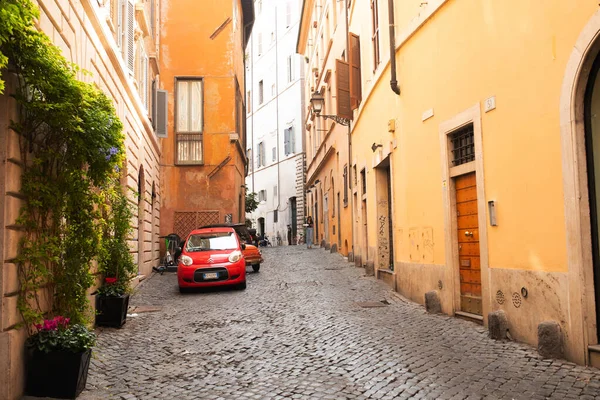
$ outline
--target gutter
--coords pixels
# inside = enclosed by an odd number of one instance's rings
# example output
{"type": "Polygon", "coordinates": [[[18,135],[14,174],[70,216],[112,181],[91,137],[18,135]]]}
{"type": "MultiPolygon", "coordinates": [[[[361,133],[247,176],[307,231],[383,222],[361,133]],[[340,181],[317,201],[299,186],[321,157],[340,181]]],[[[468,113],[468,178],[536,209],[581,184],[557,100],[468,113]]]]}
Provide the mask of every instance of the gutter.
{"type": "Polygon", "coordinates": [[[390,55],[390,74],[391,72],[390,84],[392,91],[398,95],[400,95],[400,90],[396,76],[396,55],[395,32],[394,9],[394,4],[393,0],[388,0],[389,29],[390,55]]]}

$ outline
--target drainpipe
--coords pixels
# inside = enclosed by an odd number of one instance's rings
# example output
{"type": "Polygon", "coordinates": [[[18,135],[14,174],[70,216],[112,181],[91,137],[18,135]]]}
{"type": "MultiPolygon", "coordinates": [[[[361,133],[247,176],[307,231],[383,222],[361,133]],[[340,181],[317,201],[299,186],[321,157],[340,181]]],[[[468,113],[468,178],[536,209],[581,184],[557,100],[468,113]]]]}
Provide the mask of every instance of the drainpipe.
{"type": "Polygon", "coordinates": [[[393,0],[388,0],[389,27],[390,57],[390,61],[391,77],[390,84],[392,91],[398,95],[400,95],[400,90],[396,76],[396,54],[395,33],[394,10],[394,5],[393,0]]]}
{"type": "MultiPolygon", "coordinates": [[[[355,248],[354,244],[355,238],[355,226],[354,203],[352,190],[348,190],[350,211],[351,215],[351,234],[352,236],[350,244],[351,248],[350,250],[355,258],[355,248]]],[[[348,170],[348,181],[346,184],[350,186],[352,169],[352,127],[350,123],[347,130],[348,142],[348,164],[347,162],[348,170]]],[[[349,27],[348,0],[344,0],[345,15],[346,45],[346,58],[348,61],[350,52],[349,27]]],[[[337,234],[341,236],[341,231],[337,234]]],[[[340,226],[337,230],[341,230],[340,226]]]]}

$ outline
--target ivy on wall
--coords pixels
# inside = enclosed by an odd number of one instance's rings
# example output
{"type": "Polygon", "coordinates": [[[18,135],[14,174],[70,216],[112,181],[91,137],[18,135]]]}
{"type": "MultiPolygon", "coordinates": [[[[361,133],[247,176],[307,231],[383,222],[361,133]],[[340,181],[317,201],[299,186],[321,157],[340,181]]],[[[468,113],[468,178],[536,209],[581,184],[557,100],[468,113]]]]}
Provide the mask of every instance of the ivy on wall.
{"type": "Polygon", "coordinates": [[[123,128],[110,99],[95,85],[76,79],[80,68],[66,60],[47,36],[34,27],[39,12],[29,0],[0,0],[0,94],[7,79],[14,79],[16,88],[12,94],[18,107],[18,121],[11,121],[11,127],[20,137],[22,164],[22,187],[23,205],[17,222],[24,234],[17,259],[20,283],[19,310],[28,329],[48,313],[68,317],[75,323],[88,323],[92,315],[87,295],[94,282],[94,268],[106,276],[115,276],[124,287],[135,272],[135,267],[127,246],[132,214],[129,202],[120,184],[119,177],[125,156],[123,128]]]}

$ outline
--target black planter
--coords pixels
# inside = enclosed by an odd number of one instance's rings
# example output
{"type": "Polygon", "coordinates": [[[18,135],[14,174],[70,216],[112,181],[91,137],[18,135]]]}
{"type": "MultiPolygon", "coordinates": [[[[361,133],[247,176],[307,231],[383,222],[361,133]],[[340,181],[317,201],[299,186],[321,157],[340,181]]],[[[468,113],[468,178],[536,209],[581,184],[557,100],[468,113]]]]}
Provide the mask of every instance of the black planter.
{"type": "Polygon", "coordinates": [[[100,296],[96,296],[96,326],[102,326],[115,327],[119,328],[125,325],[129,300],[129,293],[118,297],[100,296]]]}
{"type": "Polygon", "coordinates": [[[39,397],[47,397],[65,399],[74,399],[84,390],[86,385],[91,355],[91,349],[81,353],[74,353],[66,351],[53,351],[49,353],[45,353],[28,349],[26,360],[26,384],[25,391],[27,395],[39,397]]]}

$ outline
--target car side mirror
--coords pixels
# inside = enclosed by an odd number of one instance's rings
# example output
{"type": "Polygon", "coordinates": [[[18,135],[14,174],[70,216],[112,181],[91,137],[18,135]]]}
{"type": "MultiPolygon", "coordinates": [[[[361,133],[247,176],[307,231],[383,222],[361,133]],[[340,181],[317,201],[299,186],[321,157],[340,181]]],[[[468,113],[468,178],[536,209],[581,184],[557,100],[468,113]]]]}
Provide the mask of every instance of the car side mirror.
{"type": "Polygon", "coordinates": [[[242,243],[241,245],[241,249],[244,250],[246,249],[246,244],[242,243]]]}

